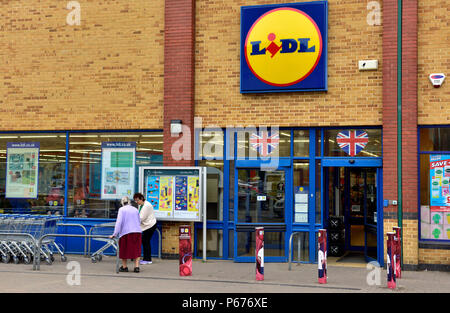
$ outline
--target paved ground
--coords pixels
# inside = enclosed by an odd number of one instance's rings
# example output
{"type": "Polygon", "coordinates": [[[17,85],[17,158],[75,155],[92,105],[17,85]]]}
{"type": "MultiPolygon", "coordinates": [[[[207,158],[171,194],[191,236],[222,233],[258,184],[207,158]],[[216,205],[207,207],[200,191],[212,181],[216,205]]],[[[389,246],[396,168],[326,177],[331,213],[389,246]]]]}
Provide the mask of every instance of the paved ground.
{"type": "Polygon", "coordinates": [[[323,285],[317,283],[317,265],[293,263],[290,272],[287,263],[266,263],[264,281],[255,281],[255,264],[218,260],[209,260],[205,262],[194,260],[192,277],[179,277],[177,260],[154,259],[152,265],[141,265],[141,273],[115,273],[115,257],[105,256],[101,262],[92,263],[90,259],[79,255],[68,255],[68,261],[64,263],[57,257],[52,265],[41,263],[39,271],[33,269],[33,264],[0,264],[0,293],[38,293],[42,292],[57,293],[115,293],[119,292],[136,293],[294,293],[445,293],[450,292],[450,273],[429,271],[404,271],[402,278],[397,280],[397,290],[391,290],[386,287],[386,270],[377,270],[360,267],[328,265],[328,283],[323,285]],[[79,276],[74,275],[77,269],[81,270],[79,276]],[[377,276],[380,284],[376,285],[377,276]]]}

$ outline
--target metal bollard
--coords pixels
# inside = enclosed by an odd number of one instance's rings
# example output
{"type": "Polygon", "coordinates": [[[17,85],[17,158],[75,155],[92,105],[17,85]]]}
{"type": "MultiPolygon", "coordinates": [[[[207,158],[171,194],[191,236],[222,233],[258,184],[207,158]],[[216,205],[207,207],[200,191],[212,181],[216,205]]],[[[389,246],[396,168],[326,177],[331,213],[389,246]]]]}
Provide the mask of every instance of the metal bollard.
{"type": "Polygon", "coordinates": [[[395,245],[394,253],[396,257],[396,268],[395,266],[396,279],[401,278],[401,255],[402,251],[401,250],[401,228],[397,226],[394,226],[393,229],[395,233],[394,240],[394,247],[395,245]]]}
{"type": "Polygon", "coordinates": [[[393,289],[397,288],[396,287],[396,276],[395,272],[396,264],[396,256],[394,252],[395,246],[394,240],[395,232],[388,232],[387,235],[387,282],[388,288],[393,289]]]}
{"type": "Polygon", "coordinates": [[[179,272],[180,276],[192,276],[192,259],[191,236],[191,227],[188,225],[184,225],[179,227],[179,272]]]}
{"type": "Polygon", "coordinates": [[[327,230],[325,229],[319,229],[318,234],[318,282],[321,284],[326,284],[327,282],[327,230]]]}
{"type": "Polygon", "coordinates": [[[256,245],[255,257],[256,261],[256,280],[259,281],[263,281],[264,279],[264,227],[256,227],[255,229],[256,245]]]}

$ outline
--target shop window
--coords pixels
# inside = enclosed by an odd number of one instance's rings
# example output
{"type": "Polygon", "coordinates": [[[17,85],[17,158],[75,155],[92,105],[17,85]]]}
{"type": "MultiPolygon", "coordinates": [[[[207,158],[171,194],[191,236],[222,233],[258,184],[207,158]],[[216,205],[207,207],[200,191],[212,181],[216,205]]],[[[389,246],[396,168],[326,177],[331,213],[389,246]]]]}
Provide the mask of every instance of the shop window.
{"type": "Polygon", "coordinates": [[[199,151],[197,153],[199,159],[203,159],[202,158],[210,160],[217,159],[222,159],[224,152],[224,135],[223,131],[219,129],[220,130],[205,130],[199,133],[199,143],[198,147],[199,151]]]}
{"type": "Polygon", "coordinates": [[[294,205],[293,209],[294,223],[308,223],[309,201],[309,160],[294,160],[294,205]]]}
{"type": "Polygon", "coordinates": [[[163,141],[163,132],[137,132],[115,133],[89,133],[71,133],[69,139],[70,149],[69,153],[68,202],[68,217],[107,218],[116,218],[122,196],[127,195],[131,198],[138,188],[139,167],[144,166],[157,166],[162,165],[163,141]],[[109,148],[105,148],[107,142],[109,148]]]}
{"type": "Polygon", "coordinates": [[[315,184],[315,189],[316,193],[315,194],[316,202],[315,213],[316,211],[315,218],[315,223],[317,224],[321,224],[321,177],[322,175],[321,164],[320,160],[316,160],[316,166],[315,173],[316,171],[315,184]]]}
{"type": "Polygon", "coordinates": [[[294,133],[294,157],[309,157],[309,131],[307,130],[295,130],[294,133]]]}
{"type": "Polygon", "coordinates": [[[432,128],[421,128],[419,132],[420,140],[419,166],[420,170],[420,237],[421,239],[430,240],[450,241],[450,147],[450,128],[440,127],[434,127],[432,128]]]}
{"type": "Polygon", "coordinates": [[[261,159],[273,157],[290,157],[290,149],[291,137],[290,130],[277,130],[269,128],[257,130],[256,128],[249,128],[245,130],[237,132],[237,156],[240,158],[256,159],[261,158],[261,159]]]}
{"type": "Polygon", "coordinates": [[[207,220],[216,220],[223,221],[223,190],[224,192],[223,183],[223,161],[216,160],[212,161],[202,160],[203,161],[198,161],[198,165],[201,166],[207,167],[207,220]]]}
{"type": "Polygon", "coordinates": [[[329,129],[324,131],[324,155],[331,157],[382,157],[382,150],[381,129],[329,129]],[[338,141],[338,135],[339,137],[339,141],[345,142],[349,141],[349,144],[344,146],[339,146],[338,141]],[[358,146],[354,145],[355,140],[354,137],[362,145],[358,146]]]}
{"type": "MultiPolygon", "coordinates": [[[[215,229],[207,229],[206,236],[206,256],[210,257],[223,258],[223,230],[215,229]]],[[[196,253],[197,257],[201,257],[203,254],[203,229],[198,229],[197,234],[197,249],[196,253]]]]}
{"type": "Polygon", "coordinates": [[[66,162],[66,133],[25,133],[23,134],[8,134],[0,135],[0,212],[5,213],[49,214],[64,215],[65,168],[66,162]]]}
{"type": "MultiPolygon", "coordinates": [[[[285,257],[285,232],[268,231],[264,231],[264,257],[272,256],[285,257]]],[[[237,240],[238,245],[237,249],[237,253],[239,257],[254,257],[256,248],[255,244],[256,242],[255,235],[255,231],[253,230],[251,231],[239,231],[236,233],[238,237],[237,240]]]]}
{"type": "Polygon", "coordinates": [[[450,128],[438,127],[434,128],[420,128],[420,151],[450,151],[450,128]]]}

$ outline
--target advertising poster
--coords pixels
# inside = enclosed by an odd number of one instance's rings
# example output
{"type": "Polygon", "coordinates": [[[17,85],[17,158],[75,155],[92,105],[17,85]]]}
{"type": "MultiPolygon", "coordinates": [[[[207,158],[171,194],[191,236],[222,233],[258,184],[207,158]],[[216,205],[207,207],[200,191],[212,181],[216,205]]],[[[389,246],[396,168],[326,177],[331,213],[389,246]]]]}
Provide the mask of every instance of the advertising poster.
{"type": "Polygon", "coordinates": [[[160,180],[159,176],[150,176],[148,177],[147,178],[147,189],[146,200],[150,202],[150,204],[152,204],[154,211],[158,211],[159,209],[159,186],[160,180]]]}
{"type": "Polygon", "coordinates": [[[102,142],[102,178],[101,199],[105,200],[109,199],[113,200],[120,199],[124,196],[132,197],[134,193],[135,173],[136,142],[102,142]]]}
{"type": "Polygon", "coordinates": [[[38,169],[40,142],[22,142],[20,143],[7,143],[7,158],[6,183],[5,198],[37,198],[38,190],[38,169]]]}
{"type": "Polygon", "coordinates": [[[165,217],[172,216],[173,212],[173,177],[167,176],[160,176],[159,202],[159,207],[155,214],[156,218],[161,217],[165,217]]]}
{"type": "Polygon", "coordinates": [[[191,231],[191,227],[187,225],[179,227],[179,270],[180,276],[192,276],[192,254],[191,231]]]}
{"type": "Polygon", "coordinates": [[[169,168],[159,167],[140,167],[139,189],[145,196],[145,197],[153,206],[156,218],[160,220],[170,220],[201,221],[201,208],[202,204],[201,189],[201,171],[197,168],[179,168],[173,167],[169,168]]]}
{"type": "Polygon", "coordinates": [[[193,212],[199,212],[199,181],[198,177],[189,177],[188,180],[188,211],[193,212]]]}
{"type": "Polygon", "coordinates": [[[450,189],[449,191],[450,183],[450,155],[430,155],[430,212],[450,212],[450,189]]]}
{"type": "Polygon", "coordinates": [[[185,176],[176,176],[175,179],[175,211],[186,211],[187,209],[187,177],[185,176]]]}

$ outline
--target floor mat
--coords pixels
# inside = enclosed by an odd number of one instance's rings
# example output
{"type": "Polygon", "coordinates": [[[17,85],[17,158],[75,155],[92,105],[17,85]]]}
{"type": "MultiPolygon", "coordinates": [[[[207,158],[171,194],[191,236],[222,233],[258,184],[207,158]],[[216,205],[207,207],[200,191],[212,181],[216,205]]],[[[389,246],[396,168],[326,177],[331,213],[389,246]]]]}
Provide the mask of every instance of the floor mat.
{"type": "Polygon", "coordinates": [[[336,262],[347,263],[366,263],[366,261],[364,255],[365,254],[352,252],[347,252],[347,253],[336,261],[336,262]]]}

